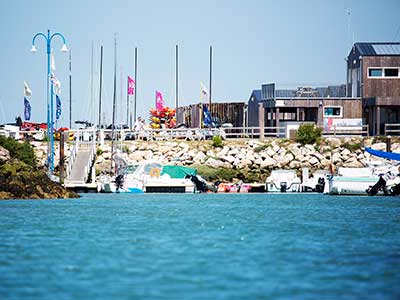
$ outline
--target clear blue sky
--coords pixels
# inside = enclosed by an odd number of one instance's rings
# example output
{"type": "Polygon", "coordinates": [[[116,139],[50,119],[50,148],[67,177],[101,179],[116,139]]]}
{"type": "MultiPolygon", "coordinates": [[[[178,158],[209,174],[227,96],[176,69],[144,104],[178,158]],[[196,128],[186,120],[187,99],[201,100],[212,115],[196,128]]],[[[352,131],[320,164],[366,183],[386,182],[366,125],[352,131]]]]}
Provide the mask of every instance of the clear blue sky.
{"type": "MultiPolygon", "coordinates": [[[[167,1],[144,0],[86,1],[47,1],[1,0],[0,5],[0,38],[1,42],[0,59],[0,123],[13,121],[18,114],[23,115],[23,81],[27,80],[33,92],[31,99],[33,121],[46,121],[46,57],[44,40],[38,39],[36,43],[38,53],[30,54],[31,41],[34,34],[48,30],[63,32],[72,51],[73,95],[73,120],[82,119],[97,120],[99,49],[104,44],[104,83],[103,100],[106,119],[110,123],[113,86],[113,35],[118,32],[118,103],[120,110],[118,117],[121,122],[126,100],[126,74],[134,75],[134,47],[138,46],[138,114],[147,117],[149,108],[154,106],[154,90],[161,90],[169,106],[174,106],[175,92],[175,44],[180,46],[180,85],[179,92],[180,104],[199,103],[200,81],[208,85],[209,71],[209,46],[213,45],[213,99],[218,102],[231,101],[247,101],[252,90],[259,88],[262,83],[275,82],[282,88],[295,87],[302,84],[315,85],[339,84],[345,82],[345,58],[351,47],[353,32],[355,41],[400,41],[400,0],[377,1],[373,0],[299,1],[239,0],[167,1]],[[95,103],[90,103],[91,52],[93,42],[95,51],[94,62],[95,103]],[[351,23],[349,36],[345,8],[351,11],[351,23]],[[120,77],[122,67],[124,85],[122,100],[120,96],[120,77]]],[[[56,63],[56,74],[62,85],[63,112],[62,123],[68,125],[68,55],[60,52],[62,42],[54,39],[53,46],[56,63]]]]}

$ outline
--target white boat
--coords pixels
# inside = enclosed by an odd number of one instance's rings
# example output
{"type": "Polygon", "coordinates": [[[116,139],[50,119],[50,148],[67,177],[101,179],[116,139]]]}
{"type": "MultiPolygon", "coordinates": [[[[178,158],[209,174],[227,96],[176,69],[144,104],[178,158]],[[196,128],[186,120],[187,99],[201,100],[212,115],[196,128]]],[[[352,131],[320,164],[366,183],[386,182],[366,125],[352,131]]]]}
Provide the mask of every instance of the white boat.
{"type": "MultiPolygon", "coordinates": [[[[380,165],[382,166],[359,168],[339,168],[337,175],[333,176],[329,179],[328,188],[329,186],[328,194],[346,195],[367,195],[367,190],[378,182],[380,176],[390,171],[397,175],[398,174],[397,170],[390,166],[384,165],[380,165]]],[[[385,183],[388,189],[396,184],[400,183],[400,178],[397,176],[390,179],[385,183]]]]}
{"type": "Polygon", "coordinates": [[[280,170],[272,170],[271,175],[267,178],[266,183],[266,190],[269,192],[301,192],[301,181],[294,170],[284,170],[278,169],[280,170]]]}
{"type": "Polygon", "coordinates": [[[328,170],[317,170],[314,172],[312,177],[308,177],[308,169],[306,168],[304,169],[303,170],[303,176],[302,191],[305,192],[310,191],[317,192],[321,193],[324,192],[324,187],[328,185],[328,175],[330,174],[328,170]]]}
{"type": "Polygon", "coordinates": [[[103,188],[103,192],[136,193],[195,193],[195,185],[190,178],[184,178],[188,175],[195,172],[195,170],[189,168],[177,166],[164,166],[156,162],[146,161],[139,164],[133,165],[126,165],[119,168],[118,173],[114,180],[109,180],[102,183],[103,188]]]}

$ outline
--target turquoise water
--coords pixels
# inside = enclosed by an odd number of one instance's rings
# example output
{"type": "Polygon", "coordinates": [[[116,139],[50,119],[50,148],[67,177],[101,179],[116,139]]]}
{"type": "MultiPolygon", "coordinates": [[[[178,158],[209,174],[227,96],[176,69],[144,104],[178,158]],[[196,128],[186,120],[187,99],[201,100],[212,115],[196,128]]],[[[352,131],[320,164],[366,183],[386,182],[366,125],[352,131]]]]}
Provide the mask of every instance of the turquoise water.
{"type": "Polygon", "coordinates": [[[33,201],[0,201],[0,299],[207,299],[400,299],[400,198],[366,197],[338,197],[307,194],[211,195],[110,195],[86,194],[79,200],[33,201]]]}

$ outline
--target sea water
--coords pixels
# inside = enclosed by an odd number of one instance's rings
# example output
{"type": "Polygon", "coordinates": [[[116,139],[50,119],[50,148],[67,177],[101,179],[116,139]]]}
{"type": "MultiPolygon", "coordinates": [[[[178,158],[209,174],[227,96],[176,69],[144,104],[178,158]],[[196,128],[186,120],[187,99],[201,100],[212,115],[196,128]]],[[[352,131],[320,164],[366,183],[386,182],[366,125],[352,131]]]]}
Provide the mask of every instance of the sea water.
{"type": "Polygon", "coordinates": [[[58,299],[311,299],[400,299],[400,199],[388,197],[339,197],[310,194],[134,194],[83,194],[82,198],[69,200],[0,201],[0,299],[58,299]]]}

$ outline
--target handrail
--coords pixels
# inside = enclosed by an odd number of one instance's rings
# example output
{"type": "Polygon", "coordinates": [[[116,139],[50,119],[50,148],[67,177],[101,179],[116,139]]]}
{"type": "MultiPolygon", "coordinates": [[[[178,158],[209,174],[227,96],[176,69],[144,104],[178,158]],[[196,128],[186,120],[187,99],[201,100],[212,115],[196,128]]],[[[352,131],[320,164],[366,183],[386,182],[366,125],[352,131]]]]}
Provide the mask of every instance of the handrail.
{"type": "Polygon", "coordinates": [[[87,182],[89,176],[89,172],[92,166],[93,160],[94,162],[94,158],[96,151],[96,140],[95,136],[96,136],[94,129],[90,132],[92,133],[92,137],[91,142],[89,138],[90,143],[86,143],[86,145],[90,145],[90,148],[89,157],[85,167],[84,168],[84,182],[87,182]]]}
{"type": "Polygon", "coordinates": [[[335,136],[333,137],[340,136],[350,136],[359,135],[363,136],[364,135],[369,136],[369,125],[358,125],[340,126],[339,128],[335,125],[328,130],[323,130],[323,136],[335,136]]]}
{"type": "Polygon", "coordinates": [[[396,134],[396,135],[400,134],[400,124],[396,123],[385,123],[384,128],[384,132],[385,136],[389,135],[390,134],[396,134]],[[396,127],[399,129],[388,129],[391,128],[396,128],[396,127]]]}

